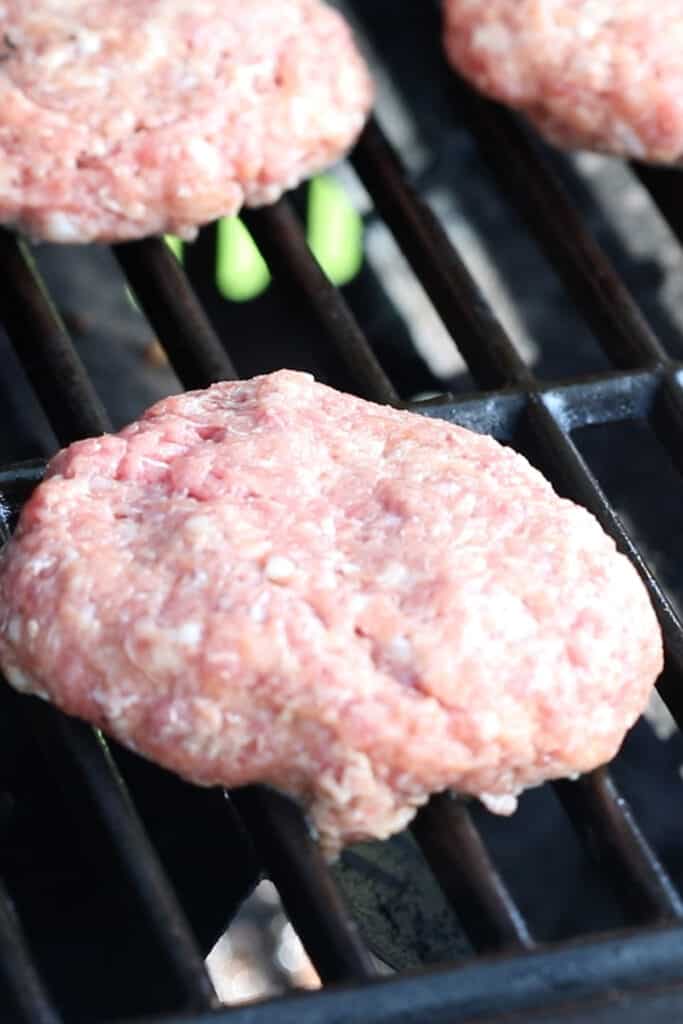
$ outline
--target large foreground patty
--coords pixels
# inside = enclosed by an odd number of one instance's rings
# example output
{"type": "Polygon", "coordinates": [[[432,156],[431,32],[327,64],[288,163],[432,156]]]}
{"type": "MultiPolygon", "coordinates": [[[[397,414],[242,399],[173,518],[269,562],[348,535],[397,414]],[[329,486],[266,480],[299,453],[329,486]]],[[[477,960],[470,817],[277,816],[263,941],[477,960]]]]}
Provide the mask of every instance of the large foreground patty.
{"type": "Polygon", "coordinates": [[[611,758],[646,702],[662,663],[660,633],[647,596],[634,570],[588,512],[561,498],[521,456],[493,441],[445,422],[371,404],[316,383],[307,375],[284,371],[163,400],[120,434],[79,442],[58,455],[25,509],[0,568],[0,659],[10,683],[93,722],[129,746],[197,783],[235,785],[261,780],[295,795],[309,808],[329,852],[356,838],[386,836],[404,825],[430,793],[449,787],[482,797],[496,810],[511,811],[518,791],[548,778],[585,771],[611,758]]]}
{"type": "Polygon", "coordinates": [[[654,162],[676,162],[683,159],[683,0],[446,0],[446,46],[453,63],[484,92],[525,112],[546,136],[562,146],[591,148],[654,162]]]}
{"type": "Polygon", "coordinates": [[[111,241],[170,231],[191,238],[197,225],[238,211],[242,205],[274,201],[282,191],[339,158],[359,134],[373,94],[368,72],[340,15],[318,0],[40,0],[6,0],[0,7],[0,221],[13,224],[34,237],[59,242],[111,241]]]}

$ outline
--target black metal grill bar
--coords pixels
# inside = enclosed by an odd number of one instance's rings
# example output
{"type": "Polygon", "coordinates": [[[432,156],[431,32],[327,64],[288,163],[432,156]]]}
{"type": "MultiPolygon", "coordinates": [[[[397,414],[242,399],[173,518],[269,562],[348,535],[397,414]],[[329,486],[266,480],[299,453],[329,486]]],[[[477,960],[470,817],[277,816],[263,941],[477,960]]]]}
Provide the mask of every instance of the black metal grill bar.
{"type": "Polygon", "coordinates": [[[432,798],[414,821],[413,832],[428,862],[463,924],[474,947],[480,951],[533,948],[534,942],[524,919],[491,859],[463,801],[444,794],[432,798]]]}
{"type": "Polygon", "coordinates": [[[580,216],[554,174],[524,131],[515,115],[478,95],[454,74],[453,86],[458,114],[462,116],[494,173],[501,190],[509,197],[564,282],[602,347],[615,366],[626,369],[643,367],[667,361],[667,354],[645,320],[630,294],[601,248],[586,229],[580,216]]]}
{"type": "Polygon", "coordinates": [[[329,872],[326,863],[299,810],[290,800],[262,787],[247,787],[231,791],[230,797],[255,841],[268,873],[277,888],[288,914],[323,982],[335,982],[375,978],[377,974],[369,954],[329,872]]]}
{"type": "MultiPolygon", "coordinates": [[[[179,1016],[162,1017],[156,1024],[260,1024],[276,1020],[278,1024],[347,1024],[351,1021],[366,1024],[469,1024],[480,1021],[505,1023],[505,1016],[517,1013],[530,1023],[539,1007],[547,1011],[549,1024],[553,1010],[562,1011],[570,1000],[575,1004],[605,996],[606,992],[638,995],[643,989],[680,983],[680,960],[683,949],[683,928],[668,927],[649,931],[617,933],[591,941],[531,951],[522,955],[479,957],[460,966],[402,975],[375,981],[371,987],[352,984],[311,994],[296,994],[277,1001],[235,1008],[189,1020],[179,1016]]],[[[671,1022],[679,1020],[683,1011],[683,994],[679,989],[671,998],[671,1022]]],[[[649,1021],[647,1014],[629,1024],[649,1021]]],[[[617,1016],[608,1021],[613,1024],[621,1019],[617,1016]]]]}
{"type": "MultiPolygon", "coordinates": [[[[41,723],[41,739],[53,745],[52,763],[68,754],[91,795],[111,842],[125,865],[127,873],[157,937],[169,964],[180,984],[188,1008],[201,1009],[216,1006],[217,1000],[201,954],[188,923],[154,849],[144,830],[126,787],[114,763],[105,740],[99,732],[82,723],[50,713],[50,723],[41,723]]],[[[52,709],[39,707],[40,712],[52,709]]]]}
{"type": "Polygon", "coordinates": [[[512,383],[530,382],[529,371],[450,241],[443,227],[410,184],[398,155],[389,144],[377,121],[373,119],[368,124],[352,156],[353,165],[374,201],[376,208],[393,234],[465,359],[472,374],[482,388],[499,387],[512,383]]]}
{"type": "Polygon", "coordinates": [[[642,921],[683,919],[683,901],[660,863],[645,840],[630,810],[607,771],[602,769],[575,782],[562,781],[555,784],[555,790],[579,833],[584,835],[587,847],[594,846],[598,858],[609,872],[614,872],[613,880],[624,903],[636,920],[642,921]]]}
{"type": "Polygon", "coordinates": [[[342,296],[329,280],[315,259],[308,246],[300,221],[288,203],[282,200],[273,206],[258,210],[246,211],[243,216],[274,276],[288,283],[293,290],[305,296],[326,338],[350,372],[357,392],[360,396],[382,403],[395,403],[399,399],[396,390],[384,372],[367,340],[342,296]]]}
{"type": "Polygon", "coordinates": [[[34,271],[33,263],[25,244],[5,229],[0,228],[0,262],[3,268],[3,283],[0,289],[0,316],[22,365],[50,422],[60,444],[100,433],[108,427],[108,420],[96,392],[40,279],[34,271]]]}
{"type": "MultiPolygon", "coordinates": [[[[650,327],[605,253],[592,236],[554,173],[514,114],[477,94],[454,74],[454,88],[457,106],[491,168],[501,189],[524,220],[566,286],[606,354],[616,367],[624,369],[671,366],[672,360],[650,327]]],[[[660,440],[683,473],[683,387],[678,376],[670,374],[653,425],[660,440]]],[[[680,184],[675,170],[634,165],[636,173],[679,238],[683,239],[683,214],[680,207],[680,184]]]]}
{"type": "Polygon", "coordinates": [[[0,973],[4,978],[17,1009],[26,1024],[60,1024],[61,1018],[52,1005],[35,968],[24,938],[21,926],[11,901],[4,887],[0,881],[0,973]]]}
{"type": "Polygon", "coordinates": [[[187,389],[199,388],[223,379],[234,379],[237,375],[228,354],[220,342],[204,311],[172,251],[161,239],[147,239],[114,246],[114,253],[149,321],[163,342],[166,353],[179,378],[187,389]]]}

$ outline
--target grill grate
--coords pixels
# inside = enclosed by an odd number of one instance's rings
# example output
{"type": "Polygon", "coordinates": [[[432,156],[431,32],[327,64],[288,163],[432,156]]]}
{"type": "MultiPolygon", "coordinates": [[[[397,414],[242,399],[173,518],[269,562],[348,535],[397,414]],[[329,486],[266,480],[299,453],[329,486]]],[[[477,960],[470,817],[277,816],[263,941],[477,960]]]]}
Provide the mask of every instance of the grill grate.
{"type": "MultiPolygon", "coordinates": [[[[372,1022],[562,1020],[573,1022],[671,1020],[683,1009],[683,901],[607,770],[553,787],[571,822],[617,893],[630,926],[627,932],[541,949],[497,867],[465,802],[438,795],[419,814],[412,832],[477,952],[498,956],[474,957],[459,965],[381,980],[337,887],[295,807],[274,792],[249,786],[226,799],[220,825],[231,837],[230,885],[237,901],[249,891],[262,867],[277,885],[287,911],[323,981],[346,985],[249,1009],[218,1010],[198,945],[175,891],[104,740],[96,732],[31,701],[7,698],[20,706],[63,787],[83,801],[116,855],[179,993],[177,1022],[246,1021],[372,1022]]],[[[660,689],[677,719],[683,721],[683,632],[679,619],[581,455],[571,434],[581,427],[638,418],[647,421],[680,470],[683,466],[683,364],[670,359],[543,157],[512,115],[476,96],[453,77],[454,114],[468,126],[505,195],[521,215],[597,338],[613,369],[590,378],[546,383],[527,368],[436,216],[422,200],[376,119],[370,122],[352,158],[353,166],[465,359],[480,392],[417,404],[419,411],[495,435],[530,454],[561,492],[589,507],[633,561],[650,592],[665,634],[667,661],[660,689]]],[[[0,317],[60,444],[108,429],[108,418],[65,329],[39,279],[25,245],[0,230],[0,317]]],[[[215,228],[207,228],[187,256],[188,277],[161,241],[151,240],[116,247],[115,254],[184,387],[193,388],[235,376],[230,336],[220,340],[203,305],[211,277],[215,228]]],[[[358,394],[382,402],[398,402],[397,391],[342,295],[328,281],[308,250],[300,219],[288,200],[245,217],[279,287],[304,302],[319,331],[325,359],[358,394]]],[[[9,895],[0,888],[0,968],[14,1020],[55,1024],[64,1019],[42,980],[9,895]]],[[[683,238],[677,172],[635,169],[675,231],[683,238]]],[[[42,474],[42,463],[1,469],[0,490],[15,512],[42,474]]]]}

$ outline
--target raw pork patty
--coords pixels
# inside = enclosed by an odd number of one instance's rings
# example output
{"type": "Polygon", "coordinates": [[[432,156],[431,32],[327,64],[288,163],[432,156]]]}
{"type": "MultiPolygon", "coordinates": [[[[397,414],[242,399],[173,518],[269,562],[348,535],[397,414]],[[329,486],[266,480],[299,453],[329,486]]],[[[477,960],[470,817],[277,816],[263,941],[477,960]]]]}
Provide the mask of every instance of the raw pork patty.
{"type": "Polygon", "coordinates": [[[191,239],[197,225],[236,212],[243,206],[273,202],[282,192],[339,158],[353,143],[362,126],[373,95],[368,72],[340,15],[318,0],[71,0],[6,0],[0,7],[0,219],[37,238],[58,242],[114,241],[171,231],[191,239]]]}
{"type": "Polygon", "coordinates": [[[683,158],[683,0],[445,0],[446,47],[454,65],[482,91],[525,112],[545,136],[561,146],[595,149],[653,162],[677,162],[683,158]]]}
{"type": "Polygon", "coordinates": [[[15,688],[50,698],[68,712],[88,719],[134,749],[196,782],[236,786],[260,779],[294,795],[309,808],[328,852],[363,837],[384,837],[404,826],[431,792],[449,787],[480,796],[496,811],[511,812],[520,789],[551,777],[586,771],[612,757],[645,704],[662,663],[660,633],[647,596],[634,570],[588,512],[562,499],[519,454],[459,427],[340,394],[299,373],[283,372],[163,400],[120,434],[79,442],[57,456],[27,506],[0,567],[0,662],[15,688]]]}

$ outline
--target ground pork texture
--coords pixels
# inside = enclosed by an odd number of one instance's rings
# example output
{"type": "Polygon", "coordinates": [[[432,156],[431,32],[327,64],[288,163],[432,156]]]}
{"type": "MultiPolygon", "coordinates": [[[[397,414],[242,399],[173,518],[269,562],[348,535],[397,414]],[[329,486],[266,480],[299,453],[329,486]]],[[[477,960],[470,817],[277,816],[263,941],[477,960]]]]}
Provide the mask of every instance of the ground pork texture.
{"type": "Polygon", "coordinates": [[[587,511],[559,497],[523,457],[492,440],[446,422],[380,406],[332,390],[302,373],[282,372],[165,399],[119,434],[78,442],[55,457],[26,507],[0,564],[0,659],[9,682],[95,724],[133,749],[195,782],[230,786],[262,781],[293,795],[307,808],[328,855],[354,840],[385,837],[402,828],[431,793],[449,788],[479,796],[495,810],[509,814],[520,791],[546,779],[586,771],[610,759],[642,710],[662,665],[661,635],[647,595],[635,571],[587,511]]]}
{"type": "Polygon", "coordinates": [[[256,205],[272,202],[284,191],[338,159],[349,148],[361,130],[372,99],[372,84],[342,16],[318,0],[51,0],[5,0],[0,6],[0,219],[35,238],[58,242],[116,241],[169,232],[192,239],[197,225],[237,212],[243,204],[256,205]]]}
{"type": "Polygon", "coordinates": [[[683,0],[445,0],[446,47],[453,64],[483,92],[524,112],[548,139],[562,146],[604,151],[651,162],[678,163],[683,157],[683,0]]]}

